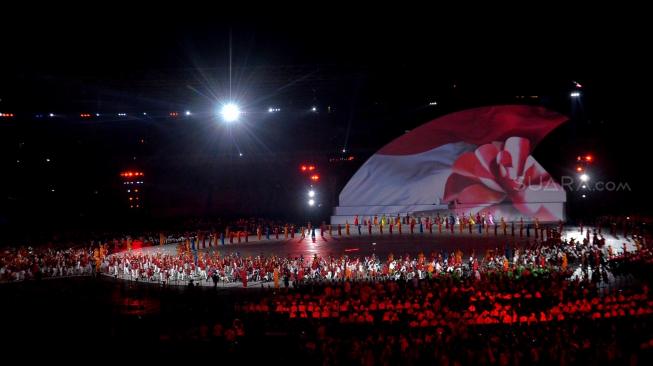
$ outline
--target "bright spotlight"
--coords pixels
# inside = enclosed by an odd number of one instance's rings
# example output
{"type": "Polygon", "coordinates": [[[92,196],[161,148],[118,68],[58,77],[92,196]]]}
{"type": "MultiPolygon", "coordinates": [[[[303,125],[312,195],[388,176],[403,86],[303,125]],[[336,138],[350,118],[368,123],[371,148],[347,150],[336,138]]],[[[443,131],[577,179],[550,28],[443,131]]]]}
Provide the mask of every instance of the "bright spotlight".
{"type": "Polygon", "coordinates": [[[54,113],[49,113],[49,117],[54,117],[54,113]]]}
{"type": "Polygon", "coordinates": [[[311,109],[312,112],[317,112],[317,107],[315,106],[314,105],[311,109]]]}
{"type": "Polygon", "coordinates": [[[240,154],[239,152],[239,156],[242,157],[243,155],[242,151],[240,154]]]}
{"type": "Polygon", "coordinates": [[[586,195],[584,194],[583,193],[582,198],[586,198],[586,195]]]}
{"type": "Polygon", "coordinates": [[[581,93],[580,95],[580,92],[576,91],[573,92],[572,93],[571,91],[570,96],[575,98],[580,97],[581,93]]]}
{"type": "Polygon", "coordinates": [[[587,182],[589,180],[589,176],[587,174],[583,174],[580,176],[580,180],[584,182],[587,182]]]}
{"type": "Polygon", "coordinates": [[[185,110],[185,115],[188,116],[192,115],[191,114],[191,113],[188,109],[186,112],[185,110]]]}
{"type": "Polygon", "coordinates": [[[584,183],[582,186],[583,189],[586,189],[587,187],[584,183]]]}
{"type": "Polygon", "coordinates": [[[313,197],[315,196],[315,191],[313,190],[311,190],[308,192],[308,196],[312,198],[313,197]]]}
{"type": "Polygon", "coordinates": [[[315,200],[314,199],[310,199],[308,202],[309,206],[313,206],[315,204],[315,200]]]}
{"type": "Polygon", "coordinates": [[[236,104],[230,103],[223,105],[222,109],[221,109],[220,113],[225,122],[232,122],[237,121],[239,117],[241,112],[239,108],[236,104]]]}

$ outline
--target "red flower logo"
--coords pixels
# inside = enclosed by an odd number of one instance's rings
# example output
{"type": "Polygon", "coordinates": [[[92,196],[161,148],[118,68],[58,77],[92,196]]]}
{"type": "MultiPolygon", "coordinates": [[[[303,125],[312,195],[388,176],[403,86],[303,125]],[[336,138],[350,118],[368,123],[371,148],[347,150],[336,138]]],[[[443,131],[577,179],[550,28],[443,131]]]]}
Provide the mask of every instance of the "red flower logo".
{"type": "Polygon", "coordinates": [[[453,165],[451,174],[448,178],[445,187],[443,200],[447,202],[454,201],[458,204],[469,205],[491,205],[510,203],[523,215],[533,215],[547,219],[552,216],[544,206],[549,202],[564,202],[565,192],[530,154],[530,142],[527,138],[511,137],[504,142],[495,142],[479,146],[474,152],[468,152],[460,155],[453,165]]]}

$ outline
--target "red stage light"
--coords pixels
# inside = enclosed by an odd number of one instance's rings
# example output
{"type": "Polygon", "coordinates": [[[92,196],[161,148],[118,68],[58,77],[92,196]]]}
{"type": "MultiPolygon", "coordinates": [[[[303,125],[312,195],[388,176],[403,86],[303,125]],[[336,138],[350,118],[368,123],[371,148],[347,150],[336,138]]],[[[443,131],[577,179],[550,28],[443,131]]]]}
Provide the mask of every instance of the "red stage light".
{"type": "Polygon", "coordinates": [[[320,179],[319,175],[315,174],[311,176],[310,179],[315,182],[316,182],[320,179]]]}
{"type": "Polygon", "coordinates": [[[585,158],[585,159],[587,162],[591,162],[593,159],[594,158],[590,155],[587,155],[585,158]]]}
{"type": "Polygon", "coordinates": [[[306,165],[302,165],[300,168],[301,171],[303,172],[307,171],[307,167],[306,165]]]}
{"type": "Polygon", "coordinates": [[[582,172],[583,170],[584,169],[580,166],[577,166],[576,169],[577,172],[582,172]]]}
{"type": "Polygon", "coordinates": [[[317,168],[313,165],[309,165],[311,166],[308,166],[308,170],[311,171],[313,171],[317,168]]]}

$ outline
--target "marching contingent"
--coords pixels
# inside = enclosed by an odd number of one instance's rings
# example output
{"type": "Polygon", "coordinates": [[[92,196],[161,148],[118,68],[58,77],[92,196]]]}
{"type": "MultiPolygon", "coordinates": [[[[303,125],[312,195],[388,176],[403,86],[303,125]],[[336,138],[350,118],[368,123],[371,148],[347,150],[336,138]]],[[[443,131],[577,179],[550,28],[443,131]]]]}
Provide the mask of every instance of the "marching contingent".
{"type": "MultiPolygon", "coordinates": [[[[388,218],[384,215],[365,218],[354,217],[353,224],[361,235],[361,226],[367,227],[369,235],[382,235],[385,227],[388,234],[403,233],[405,225],[408,233],[433,233],[435,227],[438,233],[469,230],[477,224],[479,233],[529,238],[526,245],[518,245],[515,241],[485,253],[442,252],[433,251],[428,257],[422,253],[417,256],[389,257],[385,259],[374,256],[317,256],[310,258],[267,255],[245,257],[238,254],[220,254],[219,249],[226,248],[226,239],[231,244],[249,240],[247,232],[225,230],[219,234],[206,232],[173,236],[159,235],[159,245],[177,243],[177,254],[145,253],[132,250],[153,244],[156,239],[144,240],[124,239],[120,242],[114,239],[113,248],[107,243],[84,248],[10,248],[3,251],[0,257],[0,281],[7,282],[46,278],[86,275],[99,273],[124,279],[171,284],[200,284],[227,285],[254,283],[294,284],[306,281],[376,280],[423,279],[444,274],[480,278],[486,273],[499,270],[511,273],[527,269],[553,270],[567,272],[573,265],[578,276],[607,275],[604,270],[606,261],[627,250],[626,243],[619,251],[605,243],[600,226],[593,230],[580,226],[581,234],[586,234],[581,242],[562,238],[562,223],[557,227],[541,225],[537,220],[527,225],[521,218],[515,229],[515,222],[508,223],[502,218],[497,221],[490,215],[478,213],[475,219],[472,215],[459,217],[449,216],[388,218]]],[[[252,226],[259,241],[265,233],[266,239],[294,238],[295,234],[315,238],[316,228],[309,223],[297,231],[294,225],[252,226]]],[[[353,235],[348,221],[343,227],[323,224],[319,227],[320,236],[340,236],[353,235]]],[[[624,237],[631,235],[638,252],[641,248],[645,239],[633,228],[624,228],[624,237]]]]}

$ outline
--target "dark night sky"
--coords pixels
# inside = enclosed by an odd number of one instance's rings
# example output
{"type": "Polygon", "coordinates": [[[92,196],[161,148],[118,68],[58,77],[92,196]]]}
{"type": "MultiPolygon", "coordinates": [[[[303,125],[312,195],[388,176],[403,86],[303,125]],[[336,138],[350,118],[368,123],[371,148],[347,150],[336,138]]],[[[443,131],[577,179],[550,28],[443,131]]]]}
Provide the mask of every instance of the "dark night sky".
{"type": "Polygon", "coordinates": [[[296,170],[301,161],[317,161],[322,176],[323,205],[316,215],[326,217],[344,183],[367,157],[401,133],[449,112],[484,105],[514,103],[540,104],[573,118],[551,135],[535,150],[535,156],[555,177],[568,173],[577,154],[590,151],[597,156],[596,175],[606,180],[629,181],[632,193],[595,195],[589,204],[570,197],[571,215],[642,210],[650,202],[641,168],[642,151],[648,139],[643,108],[647,97],[636,92],[647,75],[641,71],[647,62],[642,46],[643,28],[635,21],[617,27],[618,12],[609,17],[567,15],[554,20],[525,17],[463,17],[459,14],[400,12],[390,18],[364,13],[337,14],[306,11],[305,17],[267,13],[231,18],[223,14],[210,18],[199,10],[152,14],[117,10],[92,14],[18,17],[2,26],[2,67],[0,71],[0,112],[14,112],[19,116],[11,121],[0,120],[1,166],[4,178],[0,184],[0,225],[10,228],[29,227],[36,220],[56,225],[85,226],[119,225],[136,218],[126,215],[118,185],[118,172],[135,167],[148,173],[147,218],[216,215],[274,216],[298,220],[305,217],[304,182],[296,170]],[[229,31],[232,35],[232,92],[248,111],[243,122],[230,133],[210,115],[217,101],[228,97],[229,31]],[[569,97],[573,79],[583,83],[583,104],[573,106],[569,97]],[[344,146],[357,158],[350,164],[328,164],[344,146]],[[168,111],[195,111],[192,119],[168,119],[168,111]],[[148,118],[121,120],[114,115],[121,111],[135,115],[147,110],[148,118]],[[104,114],[83,122],[77,116],[83,112],[104,114]],[[56,112],[60,118],[34,119],[35,114],[56,112]],[[273,115],[266,113],[268,106],[279,106],[283,112],[273,115]],[[317,114],[307,111],[314,104],[321,109],[317,114]],[[432,99],[438,101],[438,107],[427,106],[432,99]]]}

